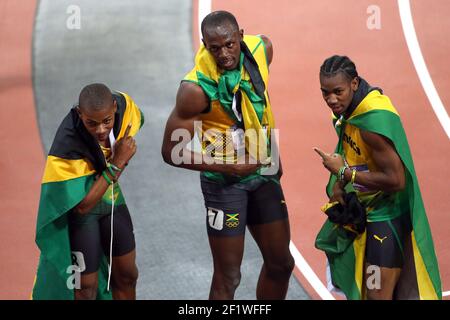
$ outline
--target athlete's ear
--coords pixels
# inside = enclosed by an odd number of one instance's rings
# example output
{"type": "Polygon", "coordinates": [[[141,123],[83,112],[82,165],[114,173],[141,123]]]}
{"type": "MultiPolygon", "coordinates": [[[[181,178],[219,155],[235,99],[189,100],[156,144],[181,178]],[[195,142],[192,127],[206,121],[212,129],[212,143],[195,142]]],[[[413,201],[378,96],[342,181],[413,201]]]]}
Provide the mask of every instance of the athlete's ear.
{"type": "Polygon", "coordinates": [[[357,90],[359,86],[359,81],[358,77],[356,77],[351,81],[351,85],[352,91],[357,91],[357,90]]]}
{"type": "Polygon", "coordinates": [[[76,104],[75,109],[76,111],[80,117],[82,116],[82,112],[78,104],[77,106],[76,104]]]}
{"type": "Polygon", "coordinates": [[[242,42],[244,35],[244,29],[240,29],[239,31],[240,35],[240,39],[242,42]]]}
{"type": "Polygon", "coordinates": [[[117,112],[117,102],[114,98],[113,103],[114,114],[115,113],[117,112]]]}

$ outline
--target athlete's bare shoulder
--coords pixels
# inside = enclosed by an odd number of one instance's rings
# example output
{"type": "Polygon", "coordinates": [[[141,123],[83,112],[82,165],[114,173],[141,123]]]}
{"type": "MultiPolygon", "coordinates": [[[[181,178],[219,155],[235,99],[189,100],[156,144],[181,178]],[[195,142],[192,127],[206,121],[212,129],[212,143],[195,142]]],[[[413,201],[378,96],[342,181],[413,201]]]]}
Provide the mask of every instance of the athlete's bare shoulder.
{"type": "Polygon", "coordinates": [[[209,100],[202,88],[198,85],[192,82],[187,81],[183,81],[180,85],[177,95],[175,108],[180,116],[188,118],[199,114],[207,108],[209,100]]]}
{"type": "Polygon", "coordinates": [[[273,46],[271,40],[265,35],[260,35],[260,36],[263,41],[265,45],[267,57],[268,64],[270,65],[272,61],[273,57],[273,46]]]}

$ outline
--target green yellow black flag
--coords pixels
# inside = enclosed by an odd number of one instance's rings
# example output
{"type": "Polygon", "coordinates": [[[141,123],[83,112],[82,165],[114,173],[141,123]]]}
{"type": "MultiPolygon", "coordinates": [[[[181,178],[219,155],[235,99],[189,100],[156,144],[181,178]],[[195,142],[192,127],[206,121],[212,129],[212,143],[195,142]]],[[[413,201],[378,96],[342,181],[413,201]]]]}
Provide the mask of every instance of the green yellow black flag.
{"type": "MultiPolygon", "coordinates": [[[[84,127],[75,109],[73,107],[59,127],[47,158],[46,165],[42,181],[36,232],[36,243],[40,250],[40,258],[32,295],[32,299],[74,299],[74,292],[72,284],[74,271],[71,255],[68,226],[68,212],[74,207],[86,196],[96,176],[106,168],[106,163],[98,142],[93,139],[84,127]]],[[[132,126],[129,134],[134,136],[140,129],[144,121],[143,115],[132,99],[126,93],[114,92],[113,96],[117,103],[113,133],[116,139],[122,138],[129,122],[132,126]]],[[[111,299],[111,293],[107,291],[108,267],[106,257],[103,258],[99,272],[98,299],[111,299]]]]}
{"type": "MultiPolygon", "coordinates": [[[[396,299],[442,299],[441,281],[431,233],[419,187],[408,142],[399,116],[388,97],[381,94],[377,89],[369,93],[356,108],[346,122],[358,128],[379,134],[387,138],[392,142],[404,165],[406,173],[406,186],[398,195],[400,203],[406,204],[412,226],[412,230],[404,246],[404,264],[396,292],[396,299]]],[[[348,233],[343,226],[337,225],[327,220],[317,236],[316,241],[316,247],[326,253],[330,268],[333,284],[345,293],[347,299],[364,299],[363,273],[366,237],[366,231],[356,237],[348,237],[348,233]]],[[[327,188],[327,192],[330,197],[336,177],[331,175],[327,188]]],[[[339,142],[335,152],[342,153],[339,142]]],[[[339,136],[342,125],[336,127],[339,136]]],[[[338,119],[334,119],[335,124],[338,119]]]]}

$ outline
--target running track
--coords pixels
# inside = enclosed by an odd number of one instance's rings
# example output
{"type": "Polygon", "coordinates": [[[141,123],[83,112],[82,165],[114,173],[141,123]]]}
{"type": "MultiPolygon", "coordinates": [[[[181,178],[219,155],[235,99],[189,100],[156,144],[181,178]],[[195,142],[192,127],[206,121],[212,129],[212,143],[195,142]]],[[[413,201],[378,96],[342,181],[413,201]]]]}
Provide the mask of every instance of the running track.
{"type": "MultiPolygon", "coordinates": [[[[311,147],[316,146],[332,151],[335,140],[326,107],[321,99],[318,82],[318,69],[323,59],[335,53],[349,55],[357,64],[360,74],[372,84],[381,86],[390,97],[401,114],[411,147],[424,200],[432,230],[439,262],[444,291],[450,290],[450,256],[448,212],[450,170],[445,160],[450,156],[449,138],[434,112],[413,65],[402,28],[398,7],[395,1],[376,1],[381,10],[381,30],[370,30],[366,27],[367,9],[374,2],[342,0],[332,2],[298,1],[214,0],[211,9],[224,9],[234,12],[245,31],[251,34],[262,33],[268,35],[274,43],[275,54],[271,72],[270,93],[280,134],[284,173],[283,184],[290,212],[293,243],[313,271],[306,275],[297,268],[295,274],[313,298],[327,298],[326,294],[319,295],[320,285],[310,286],[311,274],[317,275],[323,284],[325,280],[325,260],[323,254],[314,248],[314,239],[324,219],[318,208],[326,199],[323,191],[327,176],[311,147]]],[[[1,1],[0,6],[0,54],[4,62],[0,68],[0,101],[5,108],[0,109],[0,144],[4,152],[0,162],[2,200],[0,206],[1,249],[0,298],[27,298],[32,285],[37,258],[37,251],[33,242],[40,180],[44,163],[44,158],[35,116],[31,77],[31,46],[35,1],[27,1],[28,7],[23,8],[20,1],[1,1]],[[20,25],[14,19],[20,15],[20,25]]],[[[449,114],[450,99],[448,74],[450,69],[446,60],[450,51],[450,39],[446,30],[450,30],[450,5],[446,0],[434,1],[432,6],[422,1],[412,0],[411,9],[418,40],[431,78],[443,104],[449,114]]],[[[193,27],[194,43],[198,44],[197,14],[198,2],[193,0],[193,27]]]]}
{"type": "Polygon", "coordinates": [[[2,149],[2,155],[0,159],[0,189],[1,193],[0,210],[0,227],[1,233],[0,258],[0,299],[27,299],[30,294],[36,268],[38,251],[34,243],[34,238],[36,217],[44,159],[35,113],[32,87],[31,68],[31,52],[33,24],[36,4],[34,0],[27,1],[28,6],[24,6],[22,1],[8,1],[0,1],[0,59],[2,63],[0,67],[0,104],[4,107],[0,108],[0,145],[2,149]]]}

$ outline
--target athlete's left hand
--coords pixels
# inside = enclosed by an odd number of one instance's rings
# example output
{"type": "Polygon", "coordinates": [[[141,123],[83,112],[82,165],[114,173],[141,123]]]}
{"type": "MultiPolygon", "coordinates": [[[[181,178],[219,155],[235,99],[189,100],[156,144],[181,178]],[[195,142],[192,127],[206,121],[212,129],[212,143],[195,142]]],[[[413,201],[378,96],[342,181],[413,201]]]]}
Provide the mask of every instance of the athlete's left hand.
{"type": "Polygon", "coordinates": [[[343,165],[344,167],[344,160],[341,155],[337,154],[338,153],[330,154],[326,153],[319,149],[320,148],[314,147],[316,148],[313,148],[319,155],[322,159],[322,162],[325,168],[329,170],[332,174],[337,174],[339,170],[343,165]]]}

